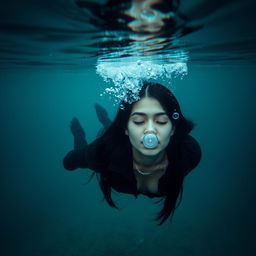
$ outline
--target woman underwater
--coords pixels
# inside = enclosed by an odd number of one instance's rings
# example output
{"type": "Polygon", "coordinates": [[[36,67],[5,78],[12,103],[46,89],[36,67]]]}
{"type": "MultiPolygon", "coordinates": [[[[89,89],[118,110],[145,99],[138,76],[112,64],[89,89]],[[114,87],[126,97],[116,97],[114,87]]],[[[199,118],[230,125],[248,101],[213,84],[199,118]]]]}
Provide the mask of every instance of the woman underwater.
{"type": "Polygon", "coordinates": [[[193,169],[197,166],[201,158],[201,150],[199,145],[195,139],[189,134],[193,128],[193,123],[185,118],[182,113],[179,104],[177,100],[170,90],[160,84],[148,82],[144,82],[139,94],[139,100],[131,104],[122,102],[114,121],[111,124],[106,115],[97,113],[99,118],[106,128],[104,134],[88,145],[85,138],[85,134],[78,120],[74,118],[71,123],[71,130],[74,136],[74,150],[70,151],[65,157],[63,161],[64,167],[68,170],[74,170],[78,168],[88,168],[96,172],[99,177],[99,184],[106,200],[110,206],[117,208],[111,196],[111,190],[113,189],[119,192],[135,195],[143,194],[151,198],[156,197],[163,199],[163,206],[156,218],[160,225],[167,220],[169,216],[173,216],[174,211],[180,203],[182,198],[183,182],[185,176],[193,169]],[[180,194],[180,199],[178,205],[177,202],[180,194]]]}

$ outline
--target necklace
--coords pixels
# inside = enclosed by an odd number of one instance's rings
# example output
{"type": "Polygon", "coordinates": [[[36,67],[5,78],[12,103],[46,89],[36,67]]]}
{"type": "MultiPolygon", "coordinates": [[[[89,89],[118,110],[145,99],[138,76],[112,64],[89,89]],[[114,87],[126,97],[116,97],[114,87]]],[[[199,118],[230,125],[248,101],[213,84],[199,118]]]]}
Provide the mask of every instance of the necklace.
{"type": "Polygon", "coordinates": [[[155,170],[161,170],[165,171],[168,165],[168,159],[166,155],[165,154],[164,159],[160,164],[156,165],[152,172],[146,172],[139,169],[138,166],[135,161],[133,163],[134,169],[140,174],[144,176],[146,176],[151,175],[155,173],[155,170]]]}
{"type": "MultiPolygon", "coordinates": [[[[135,170],[140,174],[144,176],[146,176],[154,174],[156,172],[145,172],[140,170],[136,164],[134,164],[135,170]]],[[[167,167],[168,166],[164,166],[163,171],[165,171],[167,167]]]]}
{"type": "Polygon", "coordinates": [[[137,166],[136,164],[135,166],[135,170],[142,175],[147,176],[147,175],[151,175],[153,172],[152,173],[148,172],[144,172],[140,170],[137,166]]]}

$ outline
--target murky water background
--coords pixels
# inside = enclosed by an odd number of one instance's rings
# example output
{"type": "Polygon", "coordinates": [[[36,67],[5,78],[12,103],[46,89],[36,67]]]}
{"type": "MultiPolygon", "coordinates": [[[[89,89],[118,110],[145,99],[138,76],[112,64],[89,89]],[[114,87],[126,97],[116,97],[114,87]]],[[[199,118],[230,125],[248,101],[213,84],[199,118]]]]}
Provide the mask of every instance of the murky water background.
{"type": "MultiPolygon", "coordinates": [[[[173,221],[158,228],[152,220],[159,208],[154,200],[141,196],[137,199],[131,196],[116,193],[114,197],[122,210],[117,211],[110,208],[102,199],[102,194],[95,179],[86,185],[91,170],[65,171],[62,166],[62,158],[72,146],[72,138],[69,129],[69,122],[73,116],[77,116],[86,130],[88,142],[92,141],[101,127],[96,117],[93,104],[97,102],[106,107],[112,118],[117,109],[108,98],[99,96],[107,85],[95,71],[97,59],[105,54],[94,44],[95,34],[103,32],[88,23],[81,10],[71,1],[12,1],[4,3],[0,11],[1,23],[0,109],[1,119],[0,134],[1,148],[0,152],[1,180],[1,255],[79,256],[124,255],[172,255],[176,256],[255,255],[254,233],[255,226],[255,129],[255,51],[254,8],[250,1],[237,1],[221,9],[216,5],[215,11],[206,14],[194,11],[193,24],[204,24],[203,28],[179,39],[179,46],[188,52],[188,75],[182,79],[172,78],[172,87],[180,102],[185,115],[195,121],[197,125],[192,133],[202,145],[203,158],[199,166],[186,177],[183,201],[175,213],[173,221]]],[[[172,52],[173,46],[169,46],[160,53],[164,55],[172,52]]],[[[157,59],[160,52],[152,55],[157,59]]]]}

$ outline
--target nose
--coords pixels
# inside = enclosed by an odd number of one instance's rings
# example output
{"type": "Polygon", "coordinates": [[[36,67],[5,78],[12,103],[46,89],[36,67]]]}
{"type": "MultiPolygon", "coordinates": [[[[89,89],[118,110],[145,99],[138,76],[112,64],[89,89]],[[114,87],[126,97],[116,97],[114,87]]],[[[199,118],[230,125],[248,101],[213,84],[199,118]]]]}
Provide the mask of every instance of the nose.
{"type": "Polygon", "coordinates": [[[146,125],[144,133],[155,133],[156,135],[156,129],[152,120],[150,120],[146,123],[148,124],[146,125]]]}

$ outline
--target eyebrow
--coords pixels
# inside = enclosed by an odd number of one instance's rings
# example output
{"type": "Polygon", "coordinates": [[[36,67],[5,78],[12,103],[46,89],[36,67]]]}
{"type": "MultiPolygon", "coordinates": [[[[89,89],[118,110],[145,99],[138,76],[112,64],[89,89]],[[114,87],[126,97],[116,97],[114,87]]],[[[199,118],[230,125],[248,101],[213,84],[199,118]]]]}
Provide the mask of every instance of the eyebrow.
{"type": "MultiPolygon", "coordinates": [[[[135,115],[146,116],[146,114],[142,112],[134,112],[131,116],[131,117],[135,115]]],[[[159,116],[166,115],[168,116],[166,112],[158,112],[160,113],[156,113],[155,116],[159,116]]]]}

